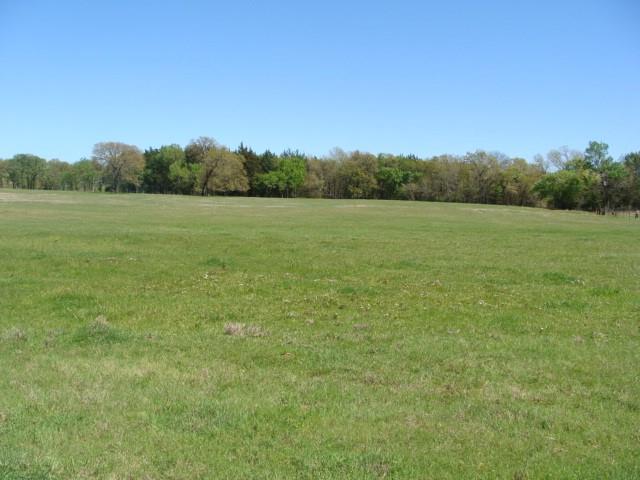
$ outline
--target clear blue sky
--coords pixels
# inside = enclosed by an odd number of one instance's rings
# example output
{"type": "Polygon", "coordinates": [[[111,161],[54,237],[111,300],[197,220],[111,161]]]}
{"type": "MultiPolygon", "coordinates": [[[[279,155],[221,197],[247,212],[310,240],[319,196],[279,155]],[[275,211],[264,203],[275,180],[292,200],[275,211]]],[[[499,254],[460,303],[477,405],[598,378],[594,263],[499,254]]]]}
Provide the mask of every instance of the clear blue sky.
{"type": "Polygon", "coordinates": [[[257,150],[294,148],[321,156],[336,146],[375,152],[412,153],[422,156],[485,149],[528,158],[562,145],[583,149],[591,139],[609,142],[613,156],[640,149],[640,4],[639,0],[565,1],[296,1],[76,1],[0,0],[0,158],[23,152],[72,161],[90,155],[94,142],[116,140],[147,147],[171,143],[185,144],[191,139],[206,134],[233,148],[243,141],[257,150]]]}

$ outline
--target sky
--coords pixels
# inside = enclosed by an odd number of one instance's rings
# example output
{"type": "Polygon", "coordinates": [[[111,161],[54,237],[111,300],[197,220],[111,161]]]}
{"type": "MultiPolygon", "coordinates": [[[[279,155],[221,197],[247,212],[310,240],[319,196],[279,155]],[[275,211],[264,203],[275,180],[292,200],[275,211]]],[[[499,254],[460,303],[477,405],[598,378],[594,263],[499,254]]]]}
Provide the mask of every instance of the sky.
{"type": "Polygon", "coordinates": [[[433,1],[182,1],[0,0],[0,159],[24,152],[73,162],[90,155],[95,142],[119,141],[145,148],[175,143],[183,145],[205,134],[234,149],[242,141],[257,151],[295,149],[321,157],[335,147],[379,153],[413,154],[424,157],[446,153],[460,154],[481,149],[532,159],[534,155],[563,145],[582,150],[590,140],[607,141],[614,157],[640,149],[640,0],[433,1]]]}

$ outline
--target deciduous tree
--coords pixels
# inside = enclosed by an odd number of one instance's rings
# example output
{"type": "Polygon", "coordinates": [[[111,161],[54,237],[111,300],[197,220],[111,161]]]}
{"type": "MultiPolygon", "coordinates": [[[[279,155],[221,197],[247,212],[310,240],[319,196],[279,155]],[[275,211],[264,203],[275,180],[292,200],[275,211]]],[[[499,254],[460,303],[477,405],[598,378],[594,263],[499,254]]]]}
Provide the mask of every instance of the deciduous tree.
{"type": "Polygon", "coordinates": [[[143,173],[143,181],[142,183],[144,191],[156,193],[166,193],[175,192],[170,176],[171,166],[175,163],[185,163],[185,155],[183,149],[178,145],[173,144],[160,147],[159,149],[153,148],[147,149],[144,153],[145,165],[143,173]]]}
{"type": "Polygon", "coordinates": [[[185,159],[188,164],[202,164],[205,160],[209,152],[220,147],[220,146],[216,140],[210,137],[202,136],[193,140],[185,147],[185,159]]]}
{"type": "MultiPolygon", "coordinates": [[[[208,191],[219,193],[245,193],[249,188],[249,184],[241,156],[222,148],[217,156],[217,163],[215,169],[209,179],[207,187],[208,191]]],[[[213,151],[208,154],[212,155],[213,151]]]]}
{"type": "Polygon", "coordinates": [[[88,192],[94,192],[101,189],[102,174],[100,165],[94,160],[84,158],[73,164],[73,169],[77,184],[77,189],[88,192]]]}
{"type": "Polygon", "coordinates": [[[45,172],[46,164],[46,160],[35,155],[29,154],[17,154],[8,162],[8,176],[13,185],[19,188],[35,189],[41,186],[40,183],[45,172]]]}
{"type": "Polygon", "coordinates": [[[120,191],[121,187],[129,185],[137,188],[141,182],[141,176],[144,166],[144,158],[139,149],[135,146],[117,142],[102,142],[95,145],[93,151],[93,159],[101,166],[104,176],[104,181],[110,190],[115,192],[120,191]]]}
{"type": "Polygon", "coordinates": [[[199,181],[201,195],[205,195],[210,192],[246,192],[249,187],[241,156],[230,151],[225,147],[212,147],[207,153],[202,162],[199,181]]]}

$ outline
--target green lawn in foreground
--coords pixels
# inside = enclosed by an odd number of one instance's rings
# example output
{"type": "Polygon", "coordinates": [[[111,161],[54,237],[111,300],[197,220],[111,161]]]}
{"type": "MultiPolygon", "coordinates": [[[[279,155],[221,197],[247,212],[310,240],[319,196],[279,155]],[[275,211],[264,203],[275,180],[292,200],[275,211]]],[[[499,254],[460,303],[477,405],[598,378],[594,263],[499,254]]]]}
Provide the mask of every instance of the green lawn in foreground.
{"type": "Polygon", "coordinates": [[[640,478],[640,222],[629,218],[511,207],[405,202],[303,200],[27,192],[0,190],[0,479],[47,478],[453,478],[640,478]],[[243,322],[251,335],[225,335],[225,323],[243,322]]]}

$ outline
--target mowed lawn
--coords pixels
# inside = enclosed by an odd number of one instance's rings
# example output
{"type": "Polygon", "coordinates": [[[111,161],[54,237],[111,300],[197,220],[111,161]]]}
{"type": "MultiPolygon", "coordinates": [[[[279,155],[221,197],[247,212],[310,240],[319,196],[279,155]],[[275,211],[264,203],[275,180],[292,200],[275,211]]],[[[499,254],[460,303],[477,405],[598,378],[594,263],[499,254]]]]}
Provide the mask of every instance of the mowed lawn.
{"type": "Polygon", "coordinates": [[[640,478],[640,221],[627,217],[601,217],[586,213],[497,206],[383,201],[348,201],[29,192],[1,190],[0,199],[0,479],[344,478],[563,478],[640,478]]]}

